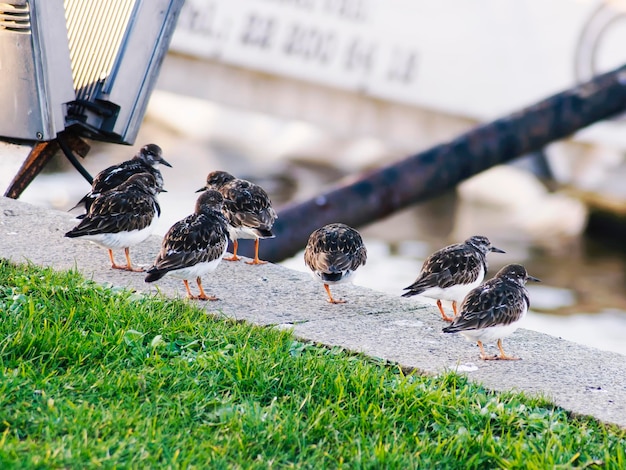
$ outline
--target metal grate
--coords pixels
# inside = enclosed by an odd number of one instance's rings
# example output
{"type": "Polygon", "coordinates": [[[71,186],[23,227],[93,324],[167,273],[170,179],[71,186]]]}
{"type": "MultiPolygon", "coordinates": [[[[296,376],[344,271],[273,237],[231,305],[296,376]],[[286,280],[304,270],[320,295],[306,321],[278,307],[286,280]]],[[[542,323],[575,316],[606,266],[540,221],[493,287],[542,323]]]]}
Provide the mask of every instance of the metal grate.
{"type": "Polygon", "coordinates": [[[52,140],[61,131],[69,129],[81,136],[109,142],[132,143],[137,134],[184,0],[0,0],[0,136],[26,140],[52,140]]]}
{"type": "Polygon", "coordinates": [[[30,18],[30,11],[28,3],[25,0],[8,3],[0,3],[0,30],[6,30],[6,31],[26,33],[30,34],[31,25],[30,18]]]}
{"type": "Polygon", "coordinates": [[[113,1],[91,0],[65,0],[64,4],[68,33],[73,82],[77,100],[82,101],[88,101],[97,96],[107,80],[111,76],[120,47],[124,39],[131,16],[137,0],[117,0],[113,1]]]}

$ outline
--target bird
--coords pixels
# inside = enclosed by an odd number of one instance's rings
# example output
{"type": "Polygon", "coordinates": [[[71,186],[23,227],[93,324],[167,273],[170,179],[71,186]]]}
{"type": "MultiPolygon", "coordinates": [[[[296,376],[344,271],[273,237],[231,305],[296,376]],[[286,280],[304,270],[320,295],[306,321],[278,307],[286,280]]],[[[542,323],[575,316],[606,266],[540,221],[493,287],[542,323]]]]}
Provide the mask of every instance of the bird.
{"type": "MultiPolygon", "coordinates": [[[[111,166],[99,172],[93,180],[91,189],[70,211],[83,204],[87,212],[95,199],[101,194],[118,186],[128,179],[133,174],[145,172],[150,173],[155,179],[157,189],[161,192],[166,192],[163,188],[164,183],[162,175],[158,167],[160,163],[170,168],[171,166],[162,156],[162,150],[157,144],[147,144],[141,148],[133,158],[116,165],[111,166]]],[[[82,218],[86,215],[78,215],[78,218],[82,218]]]]}
{"type": "Polygon", "coordinates": [[[443,309],[441,299],[452,301],[454,315],[457,316],[457,304],[463,300],[466,294],[482,282],[487,271],[487,264],[486,255],[490,252],[505,253],[504,251],[493,246],[487,237],[477,235],[471,237],[459,244],[454,244],[443,248],[430,255],[424,262],[417,279],[409,286],[405,288],[406,292],[401,296],[406,297],[417,295],[423,295],[437,300],[437,305],[444,321],[451,322],[452,318],[446,315],[443,309]]]}
{"type": "Polygon", "coordinates": [[[322,282],[328,295],[328,301],[333,304],[345,303],[347,301],[334,299],[330,290],[330,285],[348,281],[360,266],[365,265],[367,258],[367,251],[361,236],[358,231],[342,223],[332,223],[315,230],[309,237],[304,253],[305,264],[309,267],[314,278],[322,282]]]}
{"type": "Polygon", "coordinates": [[[214,171],[208,174],[205,186],[196,192],[212,189],[219,191],[225,199],[224,212],[229,223],[229,230],[230,238],[233,242],[233,256],[224,259],[228,261],[237,261],[241,258],[237,257],[238,239],[255,239],[254,259],[245,263],[253,265],[267,264],[259,259],[259,238],[274,238],[272,227],[277,217],[268,194],[259,186],[246,180],[237,178],[225,171],[214,171]]]}
{"type": "Polygon", "coordinates": [[[80,238],[94,242],[108,249],[112,268],[137,272],[143,271],[143,268],[133,268],[128,248],[142,242],[152,233],[161,213],[161,209],[157,200],[158,188],[154,177],[149,173],[137,173],[115,188],[99,195],[91,204],[89,210],[76,227],[66,233],[64,237],[75,238],[80,238]],[[126,266],[116,264],[112,250],[116,248],[124,248],[127,264],[126,266]]]}
{"type": "Polygon", "coordinates": [[[228,223],[222,211],[224,200],[222,195],[216,190],[206,190],[197,199],[194,213],[175,223],[168,231],[164,237],[160,251],[153,265],[148,269],[145,282],[153,282],[159,280],[168,273],[176,277],[182,278],[189,299],[208,300],[219,300],[214,296],[207,296],[201,282],[201,276],[215,270],[226,252],[228,245],[228,223]],[[198,296],[193,296],[187,280],[191,278],[195,278],[200,292],[198,296]]]}
{"type": "Polygon", "coordinates": [[[451,324],[443,328],[444,333],[460,333],[470,340],[476,341],[480,349],[482,360],[518,360],[519,358],[506,355],[503,349],[502,340],[513,333],[527,313],[529,306],[529,296],[525,285],[527,281],[542,282],[537,278],[530,276],[522,265],[516,264],[511,264],[502,268],[493,278],[482,285],[473,289],[466,297],[460,307],[460,313],[451,324]],[[497,345],[500,351],[500,356],[490,356],[485,353],[483,342],[492,342],[497,339],[497,345]]]}

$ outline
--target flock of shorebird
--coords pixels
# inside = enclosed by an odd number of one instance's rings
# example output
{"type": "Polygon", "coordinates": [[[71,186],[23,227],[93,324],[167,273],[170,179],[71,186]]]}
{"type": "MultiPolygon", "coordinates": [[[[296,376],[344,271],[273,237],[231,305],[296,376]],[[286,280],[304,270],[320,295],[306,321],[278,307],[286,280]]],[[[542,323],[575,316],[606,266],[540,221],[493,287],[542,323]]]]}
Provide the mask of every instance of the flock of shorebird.
{"type": "MultiPolygon", "coordinates": [[[[487,271],[486,255],[490,252],[504,253],[483,236],[472,236],[463,243],[444,247],[427,258],[416,280],[405,289],[404,297],[420,295],[435,299],[443,320],[451,323],[442,330],[446,333],[460,333],[478,344],[482,359],[518,359],[504,354],[502,339],[514,332],[529,309],[529,297],[525,285],[527,281],[540,281],[528,274],[523,266],[516,264],[506,265],[490,280],[481,285],[487,271]],[[483,342],[496,342],[501,355],[491,356],[485,353],[483,342]],[[454,316],[445,315],[441,300],[452,301],[454,316]]],[[[200,277],[215,270],[222,259],[237,261],[237,239],[255,239],[255,256],[248,264],[256,265],[267,263],[259,259],[259,239],[274,237],[272,227],[277,217],[267,193],[259,186],[223,171],[214,171],[209,174],[197,200],[194,213],[175,223],[164,236],[160,250],[152,266],[146,270],[145,282],[155,282],[167,274],[183,279],[188,298],[202,300],[218,300],[215,296],[206,295],[200,277]],[[193,296],[188,280],[195,279],[200,292],[193,296]],[[233,255],[225,259],[229,238],[233,243],[233,255]]],[[[101,171],[94,180],[90,192],[75,206],[84,205],[86,213],[79,216],[80,222],[64,236],[92,241],[108,249],[112,268],[133,271],[145,271],[132,265],[129,248],[144,241],[152,232],[160,213],[157,195],[164,191],[163,178],[158,168],[160,164],[172,167],[163,157],[159,145],[147,144],[132,159],[101,171]],[[126,266],[115,263],[113,248],[125,250],[126,266]]],[[[367,251],[360,234],[354,229],[342,223],[333,223],[315,230],[310,236],[304,252],[304,260],[315,278],[323,283],[330,303],[337,304],[346,302],[333,298],[330,285],[348,281],[356,270],[366,263],[367,251]]]]}

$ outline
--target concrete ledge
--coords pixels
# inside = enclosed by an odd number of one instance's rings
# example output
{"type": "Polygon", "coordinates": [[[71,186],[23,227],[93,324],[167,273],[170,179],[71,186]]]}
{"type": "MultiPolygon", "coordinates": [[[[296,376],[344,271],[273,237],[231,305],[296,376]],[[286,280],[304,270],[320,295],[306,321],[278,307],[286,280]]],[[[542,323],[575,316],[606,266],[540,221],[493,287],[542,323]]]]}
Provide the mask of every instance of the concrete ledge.
{"type": "MultiPolygon", "coordinates": [[[[260,325],[273,325],[292,328],[299,338],[331,346],[338,346],[389,360],[433,375],[452,368],[493,390],[512,390],[544,395],[560,406],[575,413],[594,416],[600,420],[626,428],[626,357],[620,354],[601,351],[547,335],[522,329],[505,341],[506,351],[524,359],[520,361],[479,361],[477,347],[460,336],[441,334],[442,323],[437,309],[414,299],[405,299],[349,285],[339,285],[334,290],[338,297],[346,298],[350,303],[339,305],[328,304],[322,287],[307,275],[275,265],[249,266],[242,263],[222,262],[214,273],[202,280],[207,294],[216,294],[222,300],[203,304],[208,311],[260,325]]],[[[157,287],[164,295],[185,297],[182,281],[167,276],[153,285],[145,284],[141,273],[130,273],[111,270],[106,250],[89,242],[64,238],[63,234],[77,223],[71,214],[39,208],[7,198],[0,198],[0,257],[19,263],[28,261],[60,270],[76,268],[88,278],[145,292],[155,292],[157,287]]],[[[140,246],[130,249],[133,263],[150,266],[160,246],[160,237],[155,236],[140,246]]],[[[115,254],[122,261],[124,253],[115,254]]]]}

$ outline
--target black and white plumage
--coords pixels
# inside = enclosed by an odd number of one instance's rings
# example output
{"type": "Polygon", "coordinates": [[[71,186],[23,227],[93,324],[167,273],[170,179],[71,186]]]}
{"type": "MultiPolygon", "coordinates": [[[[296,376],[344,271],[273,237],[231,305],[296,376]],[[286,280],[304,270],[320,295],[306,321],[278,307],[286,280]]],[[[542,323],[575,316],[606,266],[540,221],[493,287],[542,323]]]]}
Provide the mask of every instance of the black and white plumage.
{"type": "Polygon", "coordinates": [[[240,259],[237,255],[238,239],[255,239],[255,254],[252,261],[246,263],[251,264],[263,264],[267,262],[259,260],[259,238],[273,238],[272,227],[277,217],[276,213],[272,207],[271,201],[268,195],[260,186],[245,180],[236,178],[232,175],[224,171],[214,171],[207,176],[206,185],[197,191],[202,191],[206,189],[213,189],[219,191],[225,199],[224,212],[228,220],[230,237],[233,242],[233,256],[224,260],[235,261],[240,259]]]}
{"type": "Polygon", "coordinates": [[[314,278],[323,283],[330,303],[345,303],[345,300],[337,300],[332,297],[329,285],[349,281],[354,273],[360,266],[365,265],[367,257],[367,251],[359,232],[343,223],[333,223],[318,229],[311,234],[305,249],[304,256],[305,264],[310,268],[314,278]]]}
{"type": "Polygon", "coordinates": [[[504,267],[490,280],[472,290],[463,301],[460,308],[460,313],[449,326],[443,328],[443,333],[460,333],[470,340],[476,341],[481,351],[481,359],[486,360],[496,359],[507,360],[516,360],[517,358],[505,355],[502,345],[502,339],[510,335],[518,328],[521,321],[525,316],[529,307],[529,296],[525,285],[527,281],[541,282],[536,278],[528,275],[526,270],[523,266],[516,264],[511,264],[504,267]],[[483,342],[492,342],[497,340],[500,356],[488,356],[484,351],[483,342]]]}
{"type": "Polygon", "coordinates": [[[206,296],[201,283],[201,276],[215,270],[226,252],[228,244],[228,223],[222,212],[224,200],[220,192],[209,190],[202,193],[197,200],[194,213],[175,223],[168,231],[163,240],[161,249],[152,267],[148,269],[145,281],[152,282],[160,279],[168,273],[183,280],[189,298],[203,300],[219,300],[214,296],[206,296]],[[194,296],[191,292],[188,282],[189,278],[195,278],[200,292],[199,296],[194,296]]]}
{"type": "MultiPolygon", "coordinates": [[[[162,175],[158,167],[160,163],[171,168],[171,166],[162,156],[162,151],[160,147],[155,144],[147,144],[141,148],[137,154],[131,159],[123,162],[117,165],[111,166],[101,171],[93,180],[91,191],[84,196],[74,207],[75,208],[83,204],[87,212],[95,199],[101,194],[115,188],[121,184],[134,174],[145,172],[151,174],[155,179],[157,188],[159,192],[164,192],[163,186],[164,184],[162,175]]],[[[77,218],[84,218],[83,214],[77,218]]]]}
{"type": "Polygon", "coordinates": [[[129,248],[142,242],[152,233],[160,215],[160,207],[157,200],[158,188],[154,177],[148,173],[139,173],[134,175],[114,189],[101,194],[93,201],[88,212],[76,227],[64,235],[70,238],[80,238],[94,242],[108,249],[109,255],[113,269],[119,269],[131,271],[144,271],[140,268],[133,268],[129,253],[129,248]],[[122,266],[115,263],[112,249],[124,248],[127,262],[127,266],[122,266]]]}
{"type": "Polygon", "coordinates": [[[482,282],[487,271],[487,264],[486,255],[490,252],[504,253],[504,251],[493,246],[486,236],[472,236],[462,243],[448,246],[435,252],[426,259],[418,276],[414,283],[404,289],[408,291],[401,296],[405,297],[423,295],[437,300],[437,305],[444,321],[453,321],[444,312],[441,300],[452,301],[454,315],[457,315],[457,303],[461,302],[470,290],[478,286],[482,282]]]}

